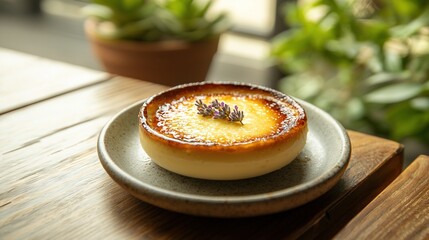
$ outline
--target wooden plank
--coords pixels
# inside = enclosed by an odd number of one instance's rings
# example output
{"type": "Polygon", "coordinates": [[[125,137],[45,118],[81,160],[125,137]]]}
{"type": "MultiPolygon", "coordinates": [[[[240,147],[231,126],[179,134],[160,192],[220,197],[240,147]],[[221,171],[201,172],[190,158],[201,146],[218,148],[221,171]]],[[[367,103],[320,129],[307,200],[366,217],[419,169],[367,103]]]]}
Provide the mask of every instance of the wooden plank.
{"type": "Polygon", "coordinates": [[[0,48],[0,75],[2,76],[8,73],[13,73],[13,71],[23,71],[23,68],[30,63],[35,62],[38,57],[36,56],[22,53],[3,48],[0,48]]]}
{"type": "Polygon", "coordinates": [[[311,219],[312,224],[304,229],[300,233],[293,235],[287,232],[286,236],[294,238],[297,237],[308,239],[320,238],[325,239],[332,237],[337,232],[373,199],[391,182],[399,175],[402,170],[403,154],[403,146],[396,142],[352,131],[348,131],[352,145],[352,153],[349,165],[343,177],[335,187],[316,201],[314,201],[300,208],[293,210],[294,214],[288,218],[288,225],[295,226],[298,222],[298,227],[302,220],[293,216],[304,216],[304,219],[311,219]],[[317,212],[317,214],[312,214],[312,212],[317,212]]]}
{"type": "Polygon", "coordinates": [[[130,79],[118,78],[5,114],[0,118],[0,129],[7,131],[0,136],[2,159],[0,166],[0,237],[8,239],[43,238],[84,239],[138,239],[147,238],[194,239],[292,238],[303,236],[311,237],[320,234],[327,226],[333,229],[340,224],[336,220],[349,218],[399,174],[402,164],[402,146],[394,142],[350,131],[352,143],[352,156],[348,169],[340,182],[330,191],[317,200],[296,209],[276,214],[258,217],[237,219],[222,219],[198,217],[170,212],[139,201],[124,191],[108,177],[99,163],[95,149],[96,137],[107,119],[119,110],[133,102],[153,94],[166,88],[161,86],[130,79]]]}
{"type": "Polygon", "coordinates": [[[15,150],[38,141],[43,137],[70,127],[77,124],[105,115],[109,115],[113,114],[123,107],[156,93],[167,88],[160,85],[146,83],[139,80],[120,78],[118,77],[105,82],[63,95],[60,97],[51,99],[2,115],[0,119],[0,128],[2,132],[0,135],[0,152],[6,152],[15,150]]]}
{"type": "Polygon", "coordinates": [[[105,73],[81,67],[71,65],[20,53],[10,50],[0,48],[0,113],[7,112],[25,106],[34,102],[42,100],[89,85],[107,80],[110,76],[105,73]]]}
{"type": "Polygon", "coordinates": [[[98,229],[100,220],[110,225],[115,225],[114,220],[109,217],[115,210],[110,201],[110,189],[115,188],[112,182],[108,180],[103,171],[95,153],[95,140],[101,126],[108,120],[105,116],[77,125],[43,138],[39,141],[18,151],[11,152],[4,155],[1,165],[1,181],[7,180],[1,183],[0,187],[0,239],[91,239],[96,236],[98,231],[105,231],[108,229],[98,229]]]}
{"type": "Polygon", "coordinates": [[[397,240],[404,239],[429,239],[429,156],[422,155],[412,162],[396,180],[390,185],[366,207],[343,229],[334,237],[337,239],[393,239],[397,240]]]}

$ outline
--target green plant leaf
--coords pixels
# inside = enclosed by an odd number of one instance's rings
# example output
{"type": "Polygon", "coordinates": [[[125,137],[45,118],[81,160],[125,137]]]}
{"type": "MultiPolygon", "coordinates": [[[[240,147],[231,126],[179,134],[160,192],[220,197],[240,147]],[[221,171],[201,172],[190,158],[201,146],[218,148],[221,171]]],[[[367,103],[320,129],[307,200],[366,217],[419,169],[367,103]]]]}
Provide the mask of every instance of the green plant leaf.
{"type": "Polygon", "coordinates": [[[411,100],[411,106],[415,109],[423,111],[429,111],[429,97],[420,97],[411,100]]]}
{"type": "Polygon", "coordinates": [[[414,83],[397,83],[399,84],[389,85],[373,91],[366,95],[365,98],[366,101],[371,103],[386,104],[390,104],[399,102],[407,100],[411,98],[415,97],[421,93],[422,89],[422,85],[414,83]]]}
{"type": "Polygon", "coordinates": [[[424,12],[422,12],[420,16],[412,21],[412,22],[401,25],[391,28],[391,32],[392,36],[400,38],[406,38],[412,35],[422,28],[423,27],[429,25],[429,6],[427,6],[424,12]]]}
{"type": "Polygon", "coordinates": [[[400,17],[402,21],[407,22],[411,21],[410,17],[414,16],[420,11],[421,11],[418,1],[398,0],[390,0],[390,6],[394,9],[396,14],[400,17]]]}
{"type": "Polygon", "coordinates": [[[288,2],[287,1],[284,5],[283,10],[285,18],[285,22],[290,26],[293,27],[299,25],[301,25],[300,20],[301,22],[300,10],[297,5],[296,3],[288,2]]]}
{"type": "Polygon", "coordinates": [[[143,6],[144,3],[145,5],[145,1],[143,0],[123,0],[121,1],[120,1],[122,5],[122,11],[126,12],[135,11],[137,9],[138,9],[143,6]]]}
{"type": "Polygon", "coordinates": [[[153,24],[149,19],[144,19],[146,20],[135,21],[137,22],[132,22],[122,26],[119,31],[119,35],[120,34],[122,38],[129,39],[135,39],[135,36],[141,36],[149,32],[154,29],[154,25],[153,24]]]}
{"type": "Polygon", "coordinates": [[[174,39],[189,41],[198,41],[211,38],[227,30],[230,26],[229,22],[225,14],[221,13],[208,16],[207,12],[212,5],[213,1],[209,0],[202,1],[192,0],[164,0],[160,1],[154,0],[92,0],[92,3],[83,9],[87,16],[91,16],[112,23],[114,29],[101,37],[108,38],[147,41],[174,39]]]}
{"type": "Polygon", "coordinates": [[[207,1],[201,8],[197,10],[196,15],[196,16],[200,18],[204,17],[212,5],[213,2],[211,1],[207,1]]]}
{"type": "Polygon", "coordinates": [[[280,83],[280,88],[282,91],[294,96],[302,99],[307,100],[315,96],[319,93],[322,87],[322,80],[317,76],[312,76],[309,74],[294,74],[289,76],[282,79],[280,83]]]}
{"type": "Polygon", "coordinates": [[[92,4],[86,6],[81,9],[82,13],[86,16],[90,16],[103,20],[109,20],[113,15],[113,13],[111,9],[105,6],[96,4],[92,4]]]}
{"type": "Polygon", "coordinates": [[[366,79],[365,81],[367,85],[371,86],[388,83],[391,83],[399,81],[403,81],[409,78],[410,78],[411,74],[407,71],[403,72],[394,73],[386,72],[382,72],[374,74],[366,79]]]}
{"type": "Polygon", "coordinates": [[[352,120],[358,120],[362,118],[365,114],[365,108],[363,103],[361,99],[357,98],[353,98],[346,104],[347,108],[346,109],[348,117],[349,118],[352,120]]]}
{"type": "Polygon", "coordinates": [[[424,91],[429,91],[429,80],[426,80],[426,81],[423,86],[424,91]]]}
{"type": "Polygon", "coordinates": [[[410,102],[404,102],[404,103],[393,105],[387,112],[386,117],[386,121],[390,128],[391,133],[391,137],[397,140],[400,140],[405,138],[414,136],[418,137],[424,129],[428,129],[429,125],[429,111],[425,111],[417,110],[411,107],[410,102]]]}
{"type": "Polygon", "coordinates": [[[382,21],[374,19],[361,19],[363,20],[356,21],[356,32],[355,34],[359,41],[368,41],[373,42],[379,45],[381,45],[388,39],[389,35],[389,25],[384,21],[382,21]]]}
{"type": "Polygon", "coordinates": [[[394,72],[398,72],[402,70],[402,61],[403,57],[398,53],[394,51],[388,50],[386,50],[385,53],[385,68],[387,71],[394,72]]]}

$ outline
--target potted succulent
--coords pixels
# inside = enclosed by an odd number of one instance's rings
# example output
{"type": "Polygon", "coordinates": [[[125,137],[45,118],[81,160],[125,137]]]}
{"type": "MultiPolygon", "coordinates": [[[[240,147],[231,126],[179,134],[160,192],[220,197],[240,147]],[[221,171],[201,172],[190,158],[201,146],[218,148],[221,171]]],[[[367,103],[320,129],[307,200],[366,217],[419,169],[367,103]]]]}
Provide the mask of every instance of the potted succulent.
{"type": "Polygon", "coordinates": [[[91,43],[93,51],[108,72],[120,75],[172,86],[185,83],[203,81],[207,74],[213,57],[217,50],[220,34],[228,28],[228,22],[224,13],[213,15],[207,14],[213,2],[209,1],[204,2],[191,0],[166,0],[162,1],[146,0],[93,0],[91,4],[84,7],[83,11],[88,17],[85,23],[85,31],[91,43]]]}

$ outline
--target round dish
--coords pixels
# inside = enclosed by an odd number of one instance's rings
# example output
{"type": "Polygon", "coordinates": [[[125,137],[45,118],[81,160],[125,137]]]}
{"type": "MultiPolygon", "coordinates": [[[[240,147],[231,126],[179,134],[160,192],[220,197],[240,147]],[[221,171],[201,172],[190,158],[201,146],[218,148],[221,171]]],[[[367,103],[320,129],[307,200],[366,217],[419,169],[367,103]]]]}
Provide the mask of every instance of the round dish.
{"type": "Polygon", "coordinates": [[[262,175],[279,169],[285,166],[295,159],[305,144],[307,133],[307,120],[304,109],[294,100],[288,96],[274,90],[253,85],[234,83],[217,83],[203,82],[178,86],[153,96],[143,103],[139,116],[139,128],[141,144],[144,150],[156,164],[168,170],[185,176],[213,180],[232,180],[243,179],[262,175]],[[235,122],[224,119],[215,119],[210,116],[202,116],[194,104],[199,101],[208,103],[212,102],[219,107],[224,103],[230,106],[237,106],[237,110],[242,109],[245,115],[241,122],[235,122]]]}
{"type": "Polygon", "coordinates": [[[225,181],[204,180],[186,177],[170,172],[154,164],[145,152],[141,148],[136,118],[144,99],[121,111],[106,124],[99,135],[97,149],[101,164],[109,175],[122,187],[132,195],[146,202],[165,209],[192,215],[219,217],[246,217],[274,213],[302,205],[320,196],[334,186],[342,176],[348,164],[350,153],[350,144],[348,136],[343,127],[325,112],[310,104],[303,101],[297,100],[306,111],[309,131],[306,144],[297,159],[282,169],[262,176],[243,180],[225,181]]]}

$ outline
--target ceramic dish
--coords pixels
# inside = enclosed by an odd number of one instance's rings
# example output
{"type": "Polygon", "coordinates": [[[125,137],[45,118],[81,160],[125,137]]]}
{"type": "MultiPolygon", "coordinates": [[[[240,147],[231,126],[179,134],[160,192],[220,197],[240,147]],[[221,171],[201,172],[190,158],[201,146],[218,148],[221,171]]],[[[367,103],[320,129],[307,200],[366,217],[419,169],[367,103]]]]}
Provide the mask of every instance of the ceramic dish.
{"type": "Polygon", "coordinates": [[[144,201],[165,209],[193,215],[220,217],[239,217],[254,216],[278,212],[302,205],[320,196],[334,186],[342,176],[347,166],[350,155],[350,143],[347,133],[339,123],[326,113],[311,104],[298,100],[307,112],[309,130],[305,147],[297,158],[287,166],[274,172],[258,177],[242,180],[224,181],[204,180],[186,177],[170,172],[154,164],[140,146],[137,116],[144,99],[125,109],[112,118],[102,130],[99,136],[97,149],[100,160],[105,170],[117,183],[134,196],[144,201]]]}

